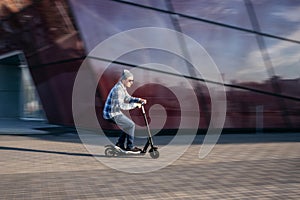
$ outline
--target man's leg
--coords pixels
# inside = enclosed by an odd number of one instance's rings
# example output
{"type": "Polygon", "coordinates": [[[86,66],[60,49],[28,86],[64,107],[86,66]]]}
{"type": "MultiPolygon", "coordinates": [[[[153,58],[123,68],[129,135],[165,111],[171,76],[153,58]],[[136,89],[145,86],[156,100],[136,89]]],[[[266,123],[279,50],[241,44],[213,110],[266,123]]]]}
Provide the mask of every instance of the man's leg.
{"type": "MultiPolygon", "coordinates": [[[[122,131],[123,130],[127,135],[127,147],[128,149],[132,149],[133,148],[134,138],[135,125],[133,121],[126,116],[122,114],[114,117],[116,123],[122,131]]],[[[126,138],[126,135],[125,136],[126,138]]],[[[124,139],[125,141],[125,138],[124,139]]]]}
{"type": "Polygon", "coordinates": [[[123,144],[125,144],[125,140],[127,136],[127,134],[123,131],[121,131],[121,133],[120,137],[119,137],[116,145],[120,147],[121,149],[125,149],[125,145],[123,144]]]}
{"type": "MultiPolygon", "coordinates": [[[[125,150],[125,145],[124,145],[126,137],[128,136],[126,135],[128,134],[124,133],[125,132],[121,130],[120,135],[116,144],[116,146],[120,147],[120,148],[125,150]]],[[[116,122],[115,118],[111,118],[113,119],[108,119],[106,120],[112,123],[116,124],[116,122]]]]}

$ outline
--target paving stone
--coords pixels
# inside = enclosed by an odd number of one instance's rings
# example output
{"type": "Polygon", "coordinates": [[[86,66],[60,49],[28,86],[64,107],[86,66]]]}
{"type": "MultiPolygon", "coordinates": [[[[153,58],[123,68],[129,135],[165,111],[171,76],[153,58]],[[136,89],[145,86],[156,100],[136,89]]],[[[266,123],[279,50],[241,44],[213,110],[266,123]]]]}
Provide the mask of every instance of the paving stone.
{"type": "MultiPolygon", "coordinates": [[[[203,137],[198,135],[197,141],[180,158],[170,165],[162,169],[150,173],[132,174],[115,170],[105,166],[86,150],[77,135],[60,136],[43,135],[35,136],[18,136],[0,135],[0,199],[115,199],[300,199],[300,134],[263,134],[258,136],[254,135],[233,135],[223,136],[210,154],[202,160],[197,157],[203,137]]],[[[138,164],[142,157],[130,158],[138,164]]]]}

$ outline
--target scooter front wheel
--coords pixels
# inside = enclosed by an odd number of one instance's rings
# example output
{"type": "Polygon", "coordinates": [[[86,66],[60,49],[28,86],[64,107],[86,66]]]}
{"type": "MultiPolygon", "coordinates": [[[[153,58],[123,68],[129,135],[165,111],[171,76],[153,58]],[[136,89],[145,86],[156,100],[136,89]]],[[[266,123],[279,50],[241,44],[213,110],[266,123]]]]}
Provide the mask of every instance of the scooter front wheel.
{"type": "Polygon", "coordinates": [[[153,150],[149,152],[151,157],[151,158],[156,159],[159,157],[159,152],[157,150],[153,150]]]}

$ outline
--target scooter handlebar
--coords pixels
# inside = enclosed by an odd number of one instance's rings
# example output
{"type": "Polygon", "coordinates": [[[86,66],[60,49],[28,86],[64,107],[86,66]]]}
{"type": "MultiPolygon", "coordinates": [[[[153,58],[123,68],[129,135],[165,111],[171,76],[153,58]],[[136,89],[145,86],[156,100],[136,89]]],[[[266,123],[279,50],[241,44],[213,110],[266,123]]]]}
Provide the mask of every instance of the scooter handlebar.
{"type": "Polygon", "coordinates": [[[142,113],[145,115],[145,111],[144,107],[145,103],[143,101],[141,104],[142,113]]]}

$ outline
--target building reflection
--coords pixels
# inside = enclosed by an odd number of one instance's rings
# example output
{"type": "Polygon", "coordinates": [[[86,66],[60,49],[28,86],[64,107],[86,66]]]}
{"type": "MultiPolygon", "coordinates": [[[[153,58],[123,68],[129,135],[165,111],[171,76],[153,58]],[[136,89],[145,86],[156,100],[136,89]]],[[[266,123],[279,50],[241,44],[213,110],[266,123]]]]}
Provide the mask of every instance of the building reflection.
{"type": "MultiPolygon", "coordinates": [[[[172,0],[168,1],[104,1],[88,0],[84,1],[72,0],[67,1],[63,0],[19,1],[6,0],[1,2],[0,47],[0,54],[4,54],[18,49],[24,52],[32,78],[48,121],[55,124],[73,125],[72,106],[72,93],[74,81],[79,68],[87,54],[102,41],[117,33],[134,28],[151,26],[168,28],[180,31],[196,40],[205,48],[216,64],[223,75],[227,96],[227,113],[225,128],[241,129],[270,128],[300,128],[300,94],[299,90],[300,76],[299,58],[300,46],[299,35],[300,31],[297,20],[293,18],[294,14],[300,7],[300,2],[270,1],[257,2],[251,1],[185,1],[172,0]],[[255,30],[249,9],[249,2],[256,15],[260,30],[255,30]],[[264,56],[261,52],[267,50],[270,62],[272,62],[273,73],[269,73],[264,56]],[[261,48],[260,38],[264,41],[265,50],[261,48]],[[288,9],[291,12],[281,12],[288,9]]],[[[101,117],[101,110],[107,93],[115,82],[121,70],[125,68],[134,69],[142,63],[160,63],[171,67],[187,77],[194,77],[190,70],[190,66],[184,60],[173,55],[157,51],[145,50],[122,56],[118,61],[127,65],[112,64],[104,76],[100,80],[98,89],[95,96],[99,122],[108,128],[114,128],[106,124],[101,117]]],[[[157,87],[148,86],[140,95],[146,96],[153,101],[164,104],[167,98],[170,105],[166,107],[173,119],[166,124],[165,129],[176,128],[178,121],[178,112],[185,113],[192,116],[193,108],[188,103],[188,95],[184,93],[190,90],[184,81],[179,81],[165,86],[187,96],[187,103],[182,110],[177,106],[176,101],[166,97],[168,93],[164,86],[157,91],[157,87]]],[[[187,78],[197,95],[201,114],[199,124],[200,128],[206,129],[210,120],[210,98],[204,81],[192,81],[187,78]]],[[[92,69],[95,74],[104,67],[100,64],[93,60],[92,69]]],[[[160,84],[166,82],[169,78],[156,78],[155,82],[160,84]]],[[[198,54],[186,46],[186,53],[192,56],[198,54]]],[[[148,77],[148,72],[144,71],[136,76],[148,77]]],[[[151,38],[155,40],[167,41],[168,38],[151,38]]],[[[35,104],[30,104],[28,108],[36,108],[35,104]]]]}

